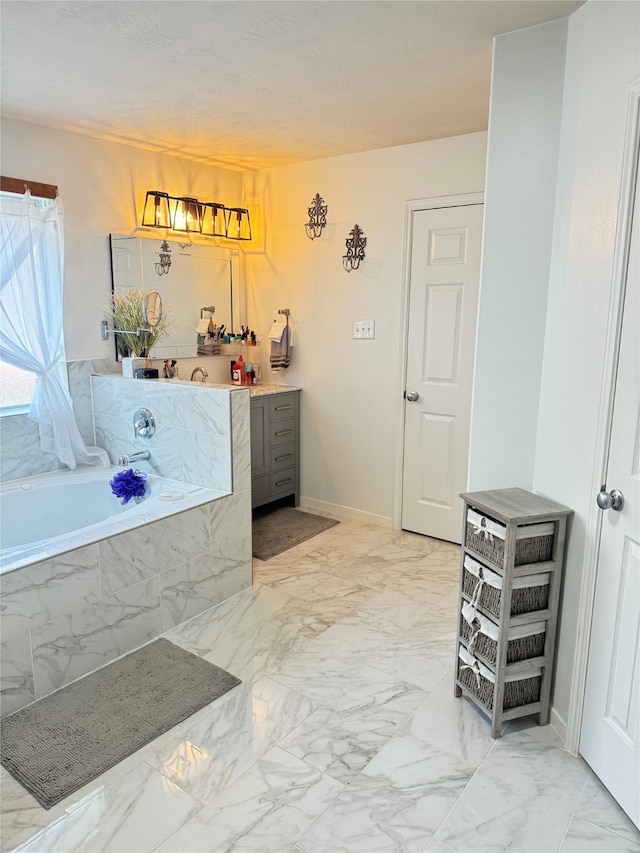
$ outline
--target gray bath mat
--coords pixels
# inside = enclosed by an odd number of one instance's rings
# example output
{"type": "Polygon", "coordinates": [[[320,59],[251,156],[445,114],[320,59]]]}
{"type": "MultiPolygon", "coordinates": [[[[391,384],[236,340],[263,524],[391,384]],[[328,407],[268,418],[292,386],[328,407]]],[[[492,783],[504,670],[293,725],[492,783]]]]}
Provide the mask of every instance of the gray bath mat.
{"type": "Polygon", "coordinates": [[[152,740],[240,683],[236,677],[165,639],[161,638],[5,718],[1,722],[0,762],[45,808],[49,808],[152,740]]]}
{"type": "Polygon", "coordinates": [[[267,560],[338,524],[338,521],[304,512],[290,507],[283,507],[271,511],[254,513],[252,526],[253,556],[261,560],[267,560]]]}

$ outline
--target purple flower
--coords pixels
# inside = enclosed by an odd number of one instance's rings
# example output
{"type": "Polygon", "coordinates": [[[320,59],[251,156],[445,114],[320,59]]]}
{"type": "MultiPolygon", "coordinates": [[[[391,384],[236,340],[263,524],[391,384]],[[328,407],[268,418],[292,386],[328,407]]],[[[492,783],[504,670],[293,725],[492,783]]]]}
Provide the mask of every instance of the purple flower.
{"type": "Polygon", "coordinates": [[[116,474],[110,482],[113,494],[121,499],[121,504],[126,504],[133,498],[138,502],[144,497],[146,485],[145,486],[146,475],[138,470],[128,469],[116,474]]]}

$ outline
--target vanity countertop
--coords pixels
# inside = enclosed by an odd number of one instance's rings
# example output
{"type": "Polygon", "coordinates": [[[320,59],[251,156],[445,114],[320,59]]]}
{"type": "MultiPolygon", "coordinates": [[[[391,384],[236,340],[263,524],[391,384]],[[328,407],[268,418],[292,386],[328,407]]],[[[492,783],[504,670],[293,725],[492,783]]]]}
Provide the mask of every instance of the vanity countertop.
{"type": "Polygon", "coordinates": [[[294,386],[269,383],[263,383],[249,387],[251,397],[267,396],[290,391],[300,391],[303,389],[299,386],[294,386]]]}

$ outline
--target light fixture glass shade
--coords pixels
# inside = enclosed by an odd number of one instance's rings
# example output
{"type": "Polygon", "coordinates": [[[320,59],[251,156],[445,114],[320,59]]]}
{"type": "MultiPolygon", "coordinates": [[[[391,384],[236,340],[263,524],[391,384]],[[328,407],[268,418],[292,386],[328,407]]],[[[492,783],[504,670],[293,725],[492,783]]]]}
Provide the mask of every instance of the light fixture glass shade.
{"type": "Polygon", "coordinates": [[[251,228],[248,210],[239,208],[225,208],[226,237],[230,239],[239,240],[251,240],[251,228]]]}
{"type": "Polygon", "coordinates": [[[143,213],[142,222],[142,226],[165,228],[171,228],[171,214],[169,197],[167,193],[158,191],[147,191],[143,213]]]}
{"type": "Polygon", "coordinates": [[[202,228],[202,210],[203,206],[196,198],[190,197],[175,198],[175,206],[173,212],[172,226],[173,230],[187,232],[201,232],[202,228]]]}
{"type": "Polygon", "coordinates": [[[215,236],[226,237],[225,206],[214,202],[202,204],[202,233],[208,236],[215,236]]]}

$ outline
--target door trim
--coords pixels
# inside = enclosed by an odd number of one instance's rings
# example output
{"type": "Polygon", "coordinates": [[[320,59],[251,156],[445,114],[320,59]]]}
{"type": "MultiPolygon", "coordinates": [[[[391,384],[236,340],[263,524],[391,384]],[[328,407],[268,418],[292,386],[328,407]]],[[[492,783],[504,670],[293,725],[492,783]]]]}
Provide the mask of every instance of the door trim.
{"type": "Polygon", "coordinates": [[[613,266],[599,411],[589,513],[586,526],[586,542],[583,579],[581,586],[577,619],[578,631],[575,645],[574,664],[571,682],[565,744],[571,753],[578,756],[581,735],[593,610],[595,602],[597,570],[603,515],[596,505],[595,497],[606,480],[622,323],[627,270],[638,165],[638,149],[640,142],[640,77],[630,87],[622,168],[620,196],[613,262],[613,266]]]}
{"type": "Polygon", "coordinates": [[[399,388],[396,421],[396,438],[395,442],[392,517],[392,529],[401,530],[404,454],[405,409],[402,391],[405,387],[406,379],[408,352],[409,305],[412,239],[414,215],[417,211],[484,204],[484,192],[405,201],[404,212],[403,270],[400,307],[401,324],[400,359],[398,383],[399,388]]]}

